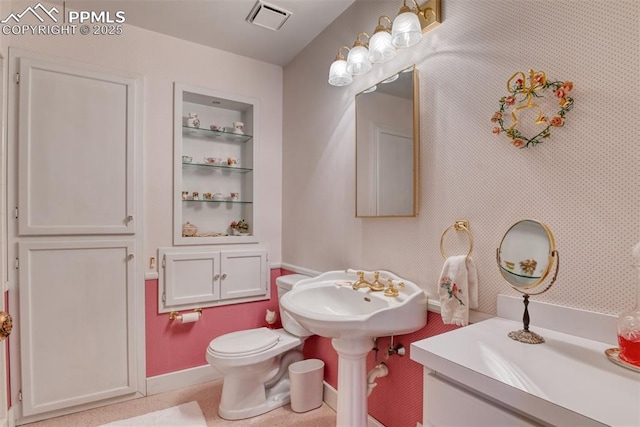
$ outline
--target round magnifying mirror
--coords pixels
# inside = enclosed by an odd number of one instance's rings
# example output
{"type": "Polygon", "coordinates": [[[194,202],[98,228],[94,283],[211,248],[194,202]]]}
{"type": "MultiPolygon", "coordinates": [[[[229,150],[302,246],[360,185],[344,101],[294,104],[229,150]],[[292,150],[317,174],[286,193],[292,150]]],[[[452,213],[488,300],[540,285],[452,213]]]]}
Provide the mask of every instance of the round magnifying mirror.
{"type": "Polygon", "coordinates": [[[505,234],[497,251],[497,261],[501,274],[514,289],[523,294],[524,310],[522,330],[510,332],[508,336],[513,339],[525,343],[536,344],[544,342],[544,338],[533,332],[529,331],[529,319],[528,305],[530,295],[538,295],[549,289],[555,281],[558,271],[557,252],[553,235],[546,225],[538,221],[527,219],[515,223],[505,234]],[[548,286],[540,291],[534,293],[530,291],[544,282],[548,275],[554,262],[556,258],[556,270],[548,286]]]}
{"type": "Polygon", "coordinates": [[[546,278],[552,266],[555,247],[554,238],[549,228],[541,222],[527,219],[517,222],[505,233],[498,251],[498,261],[501,274],[509,284],[517,290],[528,290],[540,285],[546,278]]]}

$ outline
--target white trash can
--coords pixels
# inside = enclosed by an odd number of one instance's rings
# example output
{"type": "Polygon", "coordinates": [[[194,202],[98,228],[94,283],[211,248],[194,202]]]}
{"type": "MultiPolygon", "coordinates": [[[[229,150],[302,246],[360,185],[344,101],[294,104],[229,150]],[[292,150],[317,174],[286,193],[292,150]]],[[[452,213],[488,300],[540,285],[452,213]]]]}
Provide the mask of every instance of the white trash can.
{"type": "Polygon", "coordinates": [[[289,367],[290,391],[291,409],[296,413],[306,412],[321,406],[323,401],[323,389],[324,361],[317,359],[308,359],[293,363],[289,367]]]}

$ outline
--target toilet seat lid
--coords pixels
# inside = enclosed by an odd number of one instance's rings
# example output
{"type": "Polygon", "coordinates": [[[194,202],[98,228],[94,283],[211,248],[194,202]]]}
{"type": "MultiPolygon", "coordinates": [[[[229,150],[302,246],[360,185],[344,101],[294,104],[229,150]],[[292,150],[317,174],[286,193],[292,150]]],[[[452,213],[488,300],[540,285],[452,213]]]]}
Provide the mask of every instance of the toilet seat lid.
{"type": "Polygon", "coordinates": [[[220,336],[212,340],[209,346],[210,350],[217,354],[224,356],[232,356],[249,355],[261,352],[271,348],[277,344],[279,340],[279,335],[270,329],[264,328],[259,328],[234,332],[220,336]]]}

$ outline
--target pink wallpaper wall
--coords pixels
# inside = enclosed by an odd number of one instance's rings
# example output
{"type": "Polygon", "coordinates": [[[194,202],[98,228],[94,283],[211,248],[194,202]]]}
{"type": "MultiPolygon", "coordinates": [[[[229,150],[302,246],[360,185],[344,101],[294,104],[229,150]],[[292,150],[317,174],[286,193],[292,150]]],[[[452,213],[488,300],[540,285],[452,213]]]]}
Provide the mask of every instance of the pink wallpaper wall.
{"type": "Polygon", "coordinates": [[[205,353],[210,341],[217,336],[234,331],[265,326],[265,314],[267,309],[276,310],[278,306],[277,301],[277,290],[275,286],[275,278],[280,275],[280,269],[271,269],[271,300],[207,308],[203,309],[201,320],[196,322],[183,324],[169,319],[169,313],[158,314],[158,280],[147,280],[145,284],[146,361],[147,377],[164,374],[207,364],[205,357],[205,353]]]}

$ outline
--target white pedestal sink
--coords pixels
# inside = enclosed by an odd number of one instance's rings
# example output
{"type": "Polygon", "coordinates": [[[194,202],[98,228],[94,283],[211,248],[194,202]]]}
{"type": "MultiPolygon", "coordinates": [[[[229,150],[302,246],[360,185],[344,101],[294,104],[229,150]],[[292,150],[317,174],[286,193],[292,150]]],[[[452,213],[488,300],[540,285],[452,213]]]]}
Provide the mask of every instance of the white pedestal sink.
{"type": "MultiPolygon", "coordinates": [[[[422,289],[413,283],[386,271],[380,271],[380,281],[386,284],[390,278],[397,287],[402,282],[405,287],[399,289],[397,296],[386,296],[384,292],[374,292],[367,288],[355,290],[351,286],[357,279],[356,270],[326,272],[316,277],[300,281],[287,293],[280,300],[281,307],[285,313],[307,330],[315,334],[332,339],[332,344],[338,355],[338,394],[337,427],[365,427],[367,423],[367,397],[366,356],[374,346],[373,338],[414,332],[425,326],[427,321],[427,299],[422,289]]],[[[364,272],[368,281],[373,281],[373,272],[364,272]]]]}

